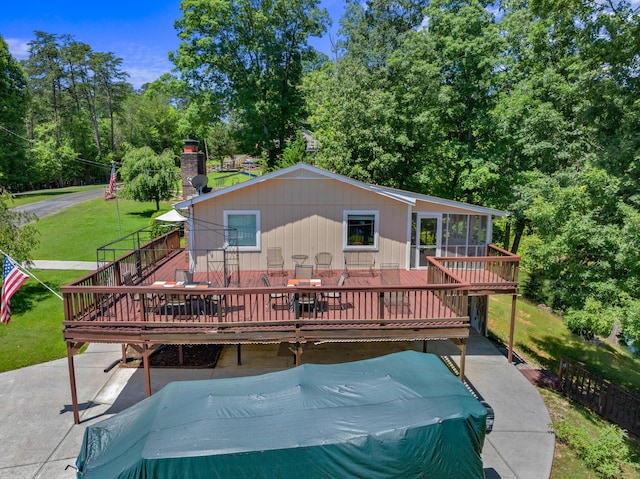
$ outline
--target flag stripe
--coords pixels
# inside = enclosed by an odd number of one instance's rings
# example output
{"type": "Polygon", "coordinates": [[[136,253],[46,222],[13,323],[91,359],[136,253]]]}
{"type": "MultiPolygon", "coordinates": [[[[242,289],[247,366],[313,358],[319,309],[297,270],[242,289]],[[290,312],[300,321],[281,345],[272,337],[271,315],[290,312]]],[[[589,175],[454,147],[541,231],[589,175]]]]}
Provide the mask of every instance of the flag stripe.
{"type": "Polygon", "coordinates": [[[21,286],[25,283],[28,278],[28,276],[18,269],[14,263],[10,260],[8,256],[5,256],[3,270],[3,281],[0,302],[0,322],[4,323],[8,323],[10,319],[10,299],[21,286]]]}
{"type": "Polygon", "coordinates": [[[115,164],[112,164],[112,168],[111,173],[109,185],[107,193],[110,196],[114,194],[115,185],[117,177],[115,168],[115,164]]]}

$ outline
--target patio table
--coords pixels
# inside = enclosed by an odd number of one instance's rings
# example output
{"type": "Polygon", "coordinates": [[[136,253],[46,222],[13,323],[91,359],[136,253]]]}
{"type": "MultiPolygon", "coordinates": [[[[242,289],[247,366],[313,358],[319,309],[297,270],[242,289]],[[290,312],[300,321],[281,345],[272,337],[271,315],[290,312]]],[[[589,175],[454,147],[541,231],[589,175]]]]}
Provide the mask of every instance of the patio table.
{"type": "Polygon", "coordinates": [[[291,257],[295,264],[300,265],[304,264],[308,258],[308,255],[300,254],[295,254],[291,256],[291,257]]]}
{"type": "MultiPolygon", "coordinates": [[[[314,312],[314,317],[317,317],[317,301],[316,294],[311,295],[307,293],[302,293],[302,300],[298,293],[293,293],[293,298],[292,303],[294,310],[295,319],[300,318],[300,307],[305,304],[312,305],[314,312]]],[[[292,278],[288,280],[287,285],[288,287],[309,286],[317,287],[322,285],[322,279],[317,279],[292,278]]]]}

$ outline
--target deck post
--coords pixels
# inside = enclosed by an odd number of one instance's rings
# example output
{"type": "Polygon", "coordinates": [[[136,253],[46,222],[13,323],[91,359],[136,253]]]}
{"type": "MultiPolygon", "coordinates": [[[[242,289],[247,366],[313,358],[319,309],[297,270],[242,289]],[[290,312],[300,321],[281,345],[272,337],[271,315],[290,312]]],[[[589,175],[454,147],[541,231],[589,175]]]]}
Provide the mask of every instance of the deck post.
{"type": "Polygon", "coordinates": [[[73,348],[71,344],[67,341],[67,352],[68,364],[70,383],[74,424],[78,425],[80,422],[78,404],[76,383],[75,374],[74,362],[73,355],[73,348]]]}
{"type": "Polygon", "coordinates": [[[146,396],[149,397],[152,395],[151,389],[150,370],[150,364],[149,357],[151,351],[148,346],[147,343],[143,343],[143,350],[142,354],[144,370],[146,391],[146,396]]]}
{"type": "Polygon", "coordinates": [[[465,370],[466,356],[467,338],[462,338],[464,339],[461,339],[459,348],[460,350],[460,378],[463,383],[465,380],[465,370]]]}
{"type": "Polygon", "coordinates": [[[517,295],[513,294],[512,297],[512,303],[510,323],[509,341],[508,350],[508,361],[511,365],[513,362],[513,353],[514,333],[515,323],[516,307],[516,303],[517,295]]]}
{"type": "Polygon", "coordinates": [[[295,364],[298,366],[302,364],[302,360],[301,359],[303,352],[303,347],[302,345],[299,341],[296,346],[295,357],[295,364]]]}

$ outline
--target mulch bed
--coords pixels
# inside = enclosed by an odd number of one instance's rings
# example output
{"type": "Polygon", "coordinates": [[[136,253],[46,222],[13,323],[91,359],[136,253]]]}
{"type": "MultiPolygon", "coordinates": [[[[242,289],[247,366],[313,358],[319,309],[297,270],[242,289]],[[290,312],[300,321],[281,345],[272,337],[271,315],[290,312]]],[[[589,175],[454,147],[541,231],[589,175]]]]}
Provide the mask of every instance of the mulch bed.
{"type": "Polygon", "coordinates": [[[558,382],[558,378],[556,374],[544,369],[520,369],[520,372],[535,386],[554,390],[557,389],[558,382]]]}
{"type": "MultiPolygon", "coordinates": [[[[202,344],[204,345],[182,345],[183,355],[183,360],[180,364],[179,357],[179,345],[166,345],[162,346],[152,353],[149,359],[151,368],[185,368],[189,369],[208,368],[214,368],[218,360],[223,347],[219,345],[202,344]]],[[[129,358],[125,366],[128,367],[142,367],[142,359],[138,357],[134,358],[129,358]]]]}

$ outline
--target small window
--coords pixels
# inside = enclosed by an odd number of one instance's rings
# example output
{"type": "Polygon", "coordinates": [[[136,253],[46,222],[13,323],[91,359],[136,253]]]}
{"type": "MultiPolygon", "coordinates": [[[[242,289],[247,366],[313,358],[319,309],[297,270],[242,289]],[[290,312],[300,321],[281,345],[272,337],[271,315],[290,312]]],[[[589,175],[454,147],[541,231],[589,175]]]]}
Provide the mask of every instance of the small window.
{"type": "Polygon", "coordinates": [[[376,211],[344,211],[344,229],[345,233],[344,244],[345,249],[378,249],[379,219],[379,213],[376,211]]]}
{"type": "Polygon", "coordinates": [[[239,250],[244,251],[260,251],[260,212],[256,210],[249,211],[224,211],[224,226],[235,231],[227,233],[227,242],[232,245],[237,245],[239,250]]]}

